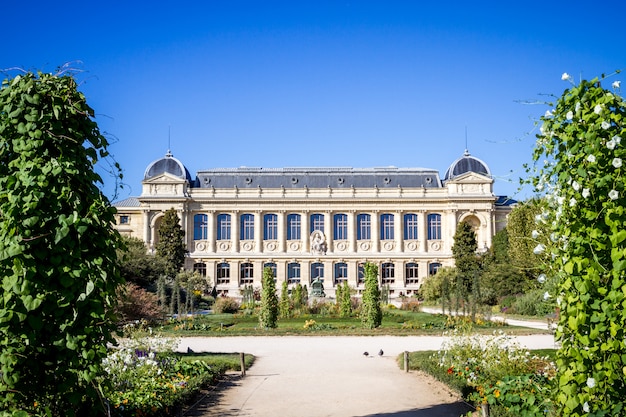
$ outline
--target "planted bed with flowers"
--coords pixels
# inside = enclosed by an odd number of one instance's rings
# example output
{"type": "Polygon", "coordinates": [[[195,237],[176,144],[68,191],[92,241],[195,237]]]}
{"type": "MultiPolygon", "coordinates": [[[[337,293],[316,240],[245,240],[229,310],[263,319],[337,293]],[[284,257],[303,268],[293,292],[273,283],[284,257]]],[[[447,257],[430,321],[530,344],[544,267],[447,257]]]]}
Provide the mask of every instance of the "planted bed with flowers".
{"type": "Polygon", "coordinates": [[[226,370],[225,365],[213,365],[204,360],[183,357],[172,350],[176,342],[174,340],[157,337],[126,340],[117,349],[113,349],[103,362],[106,381],[102,384],[108,411],[111,416],[163,416],[174,415],[188,403],[202,388],[214,383],[226,370]]]}

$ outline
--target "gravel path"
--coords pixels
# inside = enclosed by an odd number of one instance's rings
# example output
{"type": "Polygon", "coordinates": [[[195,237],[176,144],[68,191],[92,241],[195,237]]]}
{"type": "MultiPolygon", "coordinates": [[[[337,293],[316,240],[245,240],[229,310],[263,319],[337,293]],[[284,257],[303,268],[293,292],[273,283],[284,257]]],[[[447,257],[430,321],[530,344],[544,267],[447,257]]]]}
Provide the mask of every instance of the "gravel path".
{"type": "MultiPolygon", "coordinates": [[[[216,416],[261,417],[277,416],[296,417],[350,416],[407,417],[457,417],[468,410],[467,406],[444,385],[421,373],[404,371],[397,366],[396,357],[404,351],[435,350],[441,346],[443,338],[434,336],[316,337],[239,337],[183,338],[178,349],[184,351],[190,348],[197,352],[244,352],[256,355],[256,362],[243,378],[232,378],[211,394],[187,416],[210,417],[216,416]],[[377,355],[382,348],[383,356],[377,355]]],[[[529,348],[555,347],[552,335],[536,335],[516,337],[520,344],[529,348]]]]}

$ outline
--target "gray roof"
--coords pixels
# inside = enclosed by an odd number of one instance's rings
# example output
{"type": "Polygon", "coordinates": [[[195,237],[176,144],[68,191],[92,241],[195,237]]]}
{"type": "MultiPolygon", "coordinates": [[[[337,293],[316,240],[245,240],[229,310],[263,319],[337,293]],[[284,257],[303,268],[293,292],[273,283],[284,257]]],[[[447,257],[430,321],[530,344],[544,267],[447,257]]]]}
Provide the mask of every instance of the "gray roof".
{"type": "Polygon", "coordinates": [[[466,149],[463,156],[452,163],[444,175],[444,182],[469,172],[472,172],[491,177],[490,171],[487,165],[482,160],[470,155],[469,151],[466,149]]]}
{"type": "Polygon", "coordinates": [[[112,203],[113,208],[114,207],[140,207],[140,203],[138,198],[136,197],[127,197],[129,198],[112,203]]]}
{"type": "Polygon", "coordinates": [[[164,157],[155,161],[148,165],[144,174],[144,180],[146,180],[155,177],[164,173],[168,173],[181,179],[185,179],[191,183],[192,182],[190,173],[187,169],[178,159],[174,158],[169,149],[164,157]]]}
{"type": "Polygon", "coordinates": [[[318,167],[308,168],[263,168],[241,167],[239,168],[220,168],[198,171],[195,187],[208,188],[259,188],[329,188],[370,188],[377,187],[382,188],[413,187],[436,188],[442,187],[438,171],[432,169],[387,167],[381,168],[361,168],[339,167],[322,168],[318,167]]]}

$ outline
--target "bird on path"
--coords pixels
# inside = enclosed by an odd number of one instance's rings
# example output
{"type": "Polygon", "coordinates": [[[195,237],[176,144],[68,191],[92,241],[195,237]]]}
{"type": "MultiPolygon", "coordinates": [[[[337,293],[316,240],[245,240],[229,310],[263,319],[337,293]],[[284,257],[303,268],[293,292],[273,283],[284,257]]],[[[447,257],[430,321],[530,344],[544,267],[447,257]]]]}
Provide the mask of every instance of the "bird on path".
{"type": "Polygon", "coordinates": [[[382,357],[384,353],[382,349],[380,349],[378,353],[378,355],[382,357]]]}
{"type": "Polygon", "coordinates": [[[370,354],[366,351],[362,354],[366,357],[370,356],[368,355],[370,354]]]}

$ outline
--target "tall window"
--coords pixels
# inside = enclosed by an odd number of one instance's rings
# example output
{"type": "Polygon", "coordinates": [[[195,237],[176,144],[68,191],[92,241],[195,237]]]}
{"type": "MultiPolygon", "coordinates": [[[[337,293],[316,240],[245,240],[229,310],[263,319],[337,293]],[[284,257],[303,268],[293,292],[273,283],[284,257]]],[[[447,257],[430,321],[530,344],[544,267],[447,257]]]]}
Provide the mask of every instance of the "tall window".
{"type": "Polygon", "coordinates": [[[406,284],[416,284],[419,282],[418,277],[418,264],[414,263],[407,263],[405,267],[405,272],[406,284]]]}
{"type": "Polygon", "coordinates": [[[252,284],[254,279],[254,271],[253,264],[251,263],[242,263],[240,267],[240,284],[252,284]]]}
{"type": "Polygon", "coordinates": [[[345,214],[334,214],[334,240],[348,240],[348,216],[345,214]]]}
{"type": "Polygon", "coordinates": [[[365,279],[364,272],[364,268],[363,264],[359,264],[358,267],[358,285],[363,284],[364,284],[365,279]]]}
{"type": "Polygon", "coordinates": [[[276,263],[272,262],[268,262],[263,264],[263,268],[265,271],[265,268],[270,268],[272,272],[275,281],[277,277],[277,267],[276,263]]]}
{"type": "Polygon", "coordinates": [[[264,214],[264,240],[278,240],[278,216],[275,214],[264,214]]]}
{"type": "Polygon", "coordinates": [[[404,215],[404,240],[418,240],[418,218],[417,214],[409,213],[404,215]]]}
{"type": "Polygon", "coordinates": [[[216,274],[217,280],[217,285],[222,284],[228,284],[230,281],[230,265],[227,263],[219,263],[217,266],[216,274]]]}
{"type": "Polygon", "coordinates": [[[381,240],[394,240],[394,214],[384,213],[386,214],[381,214],[380,219],[380,236],[381,240]]]}
{"type": "Polygon", "coordinates": [[[324,215],[320,213],[315,213],[310,215],[310,233],[317,230],[324,232],[324,215]]]}
{"type": "Polygon", "coordinates": [[[228,214],[219,214],[217,217],[217,240],[231,240],[231,216],[228,214]]]}
{"type": "Polygon", "coordinates": [[[428,214],[428,240],[441,240],[441,214],[428,214]]]}
{"type": "Polygon", "coordinates": [[[300,214],[289,214],[287,217],[287,240],[301,240],[301,218],[300,214]]]}
{"type": "Polygon", "coordinates": [[[441,267],[441,263],[434,262],[429,264],[429,275],[435,275],[441,267]]]}
{"type": "Polygon", "coordinates": [[[311,266],[311,282],[318,278],[323,281],[324,277],[324,265],[325,264],[317,262],[319,263],[312,263],[311,266]]]}
{"type": "Polygon", "coordinates": [[[300,264],[298,263],[289,263],[287,267],[287,273],[288,283],[291,284],[299,283],[301,274],[300,276],[301,271],[300,264]]]}
{"type": "Polygon", "coordinates": [[[357,240],[371,240],[371,216],[368,214],[359,214],[357,217],[357,240]]]}
{"type": "Polygon", "coordinates": [[[395,282],[395,267],[393,263],[383,263],[381,266],[381,270],[382,284],[391,284],[395,282]]]}
{"type": "Polygon", "coordinates": [[[241,227],[240,240],[254,240],[254,215],[249,213],[241,214],[241,227]]]}
{"type": "Polygon", "coordinates": [[[194,217],[194,240],[203,240],[207,239],[208,221],[208,216],[205,214],[195,214],[194,217]]]}
{"type": "Polygon", "coordinates": [[[193,267],[193,271],[198,273],[199,274],[204,277],[206,277],[207,270],[206,268],[206,264],[201,262],[197,262],[199,263],[194,263],[193,267]]]}
{"type": "Polygon", "coordinates": [[[338,262],[340,263],[335,263],[334,268],[334,280],[335,284],[340,284],[348,279],[348,268],[347,264],[343,262],[338,262]]]}

